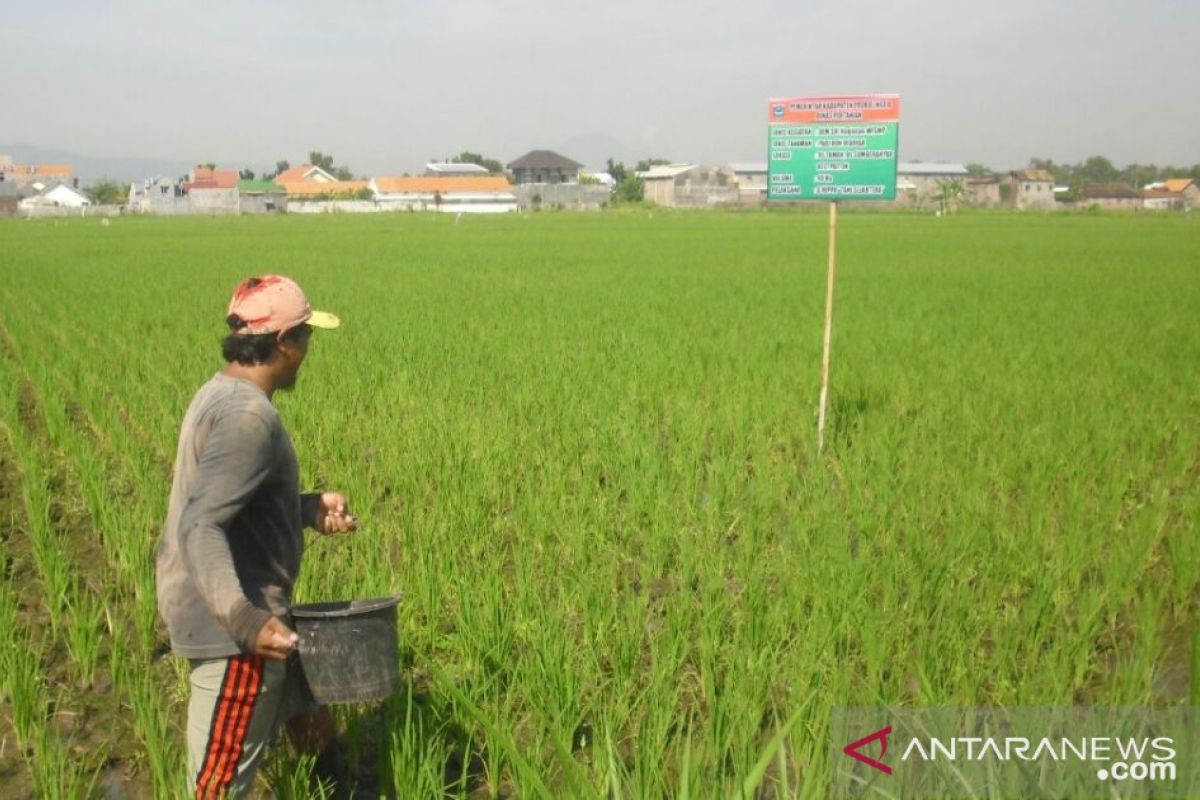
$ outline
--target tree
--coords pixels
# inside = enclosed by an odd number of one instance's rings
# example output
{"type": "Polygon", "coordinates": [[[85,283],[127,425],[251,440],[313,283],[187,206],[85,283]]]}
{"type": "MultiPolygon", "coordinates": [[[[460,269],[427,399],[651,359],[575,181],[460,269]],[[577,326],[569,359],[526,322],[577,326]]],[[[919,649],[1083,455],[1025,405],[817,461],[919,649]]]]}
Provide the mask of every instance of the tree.
{"type": "Polygon", "coordinates": [[[627,177],[628,172],[623,162],[614,162],[613,158],[609,157],[606,162],[606,168],[608,173],[614,180],[618,184],[627,177]]]}
{"type": "Polygon", "coordinates": [[[255,178],[255,172],[250,169],[246,168],[239,171],[239,178],[242,180],[253,181],[255,178]]]}
{"type": "Polygon", "coordinates": [[[1119,173],[1110,160],[1105,157],[1099,155],[1088,157],[1075,171],[1076,175],[1087,183],[1103,183],[1112,182],[1120,178],[1119,173]]]}
{"type": "Polygon", "coordinates": [[[450,160],[451,163],[466,163],[475,164],[484,167],[489,173],[496,174],[504,173],[504,167],[502,163],[496,159],[486,158],[480,154],[468,151],[464,151],[459,154],[450,160]]]}
{"type": "Polygon", "coordinates": [[[965,200],[967,196],[967,192],[965,184],[961,179],[938,179],[934,196],[938,203],[940,210],[943,215],[947,214],[965,200]]]}
{"type": "Polygon", "coordinates": [[[93,203],[100,205],[116,205],[125,202],[130,194],[128,185],[119,184],[108,178],[102,178],[85,191],[93,203]]]}
{"type": "Polygon", "coordinates": [[[983,177],[991,174],[992,170],[982,163],[973,162],[966,165],[968,175],[971,177],[983,177]]]}
{"type": "Polygon", "coordinates": [[[273,178],[286,171],[291,168],[287,160],[276,161],[276,169],[274,174],[268,177],[273,178]]]}
{"type": "Polygon", "coordinates": [[[310,151],[308,155],[309,164],[317,167],[327,172],[332,173],[335,168],[333,162],[334,160],[332,155],[326,155],[319,151],[310,151]]]}
{"type": "Polygon", "coordinates": [[[332,175],[339,181],[348,181],[354,179],[353,171],[345,165],[338,166],[334,164],[334,158],[332,154],[325,154],[320,151],[309,151],[309,163],[313,166],[317,167],[332,175]]]}
{"type": "Polygon", "coordinates": [[[648,171],[652,166],[669,164],[672,162],[668,159],[658,158],[649,158],[638,161],[635,167],[635,172],[643,172],[648,171]]]}
{"type": "Polygon", "coordinates": [[[644,198],[644,182],[634,174],[628,174],[622,180],[617,183],[614,193],[614,200],[618,202],[641,202],[644,198]]]}
{"type": "Polygon", "coordinates": [[[1153,182],[1158,178],[1159,168],[1153,165],[1143,165],[1134,163],[1127,166],[1121,171],[1121,179],[1138,188],[1144,187],[1145,185],[1153,182]]]}

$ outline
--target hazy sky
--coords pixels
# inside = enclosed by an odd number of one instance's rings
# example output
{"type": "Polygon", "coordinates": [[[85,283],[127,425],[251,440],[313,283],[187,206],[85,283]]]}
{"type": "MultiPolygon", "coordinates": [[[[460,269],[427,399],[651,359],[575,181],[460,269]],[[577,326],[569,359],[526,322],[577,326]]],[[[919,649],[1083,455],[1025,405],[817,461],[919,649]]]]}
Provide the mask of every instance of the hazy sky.
{"type": "MultiPolygon", "coordinates": [[[[0,80],[0,142],[21,142],[91,154],[207,160],[230,166],[302,161],[311,148],[329,152],[359,173],[388,174],[419,168],[426,160],[470,149],[507,161],[530,149],[575,143],[578,149],[605,152],[605,136],[622,157],[657,156],[697,161],[765,160],[766,99],[770,96],[875,92],[902,94],[901,158],[982,162],[997,168],[1021,166],[1033,155],[1073,161],[1098,152],[1118,162],[1200,162],[1200,68],[1194,38],[1200,27],[1200,1],[1016,0],[1001,3],[970,0],[840,1],[570,0],[336,0],[163,2],[149,0],[0,2],[5,71],[0,80]]],[[[598,154],[563,152],[593,162],[598,154]]]]}

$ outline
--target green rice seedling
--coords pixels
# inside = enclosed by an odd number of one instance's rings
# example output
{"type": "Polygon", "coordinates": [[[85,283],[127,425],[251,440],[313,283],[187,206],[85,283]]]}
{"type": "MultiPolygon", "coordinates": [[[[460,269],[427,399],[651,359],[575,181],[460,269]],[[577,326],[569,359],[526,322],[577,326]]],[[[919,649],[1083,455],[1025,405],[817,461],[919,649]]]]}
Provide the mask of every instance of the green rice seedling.
{"type": "Polygon", "coordinates": [[[71,591],[65,607],[67,622],[65,626],[64,637],[71,662],[71,669],[82,685],[89,686],[93,683],[101,654],[102,641],[111,635],[111,629],[105,627],[106,609],[103,600],[86,587],[77,583],[71,591]]]}
{"type": "Polygon", "coordinates": [[[43,664],[39,652],[27,646],[18,646],[0,650],[0,666],[3,666],[5,694],[8,698],[11,709],[12,723],[18,746],[22,748],[29,748],[46,725],[47,700],[43,664]]]}
{"type": "MultiPolygon", "coordinates": [[[[411,682],[403,692],[385,703],[387,710],[386,717],[389,721],[386,747],[382,749],[386,755],[385,768],[381,773],[388,783],[382,788],[398,796],[408,793],[425,796],[441,796],[448,790],[438,764],[446,755],[440,743],[443,729],[428,719],[429,711],[414,699],[411,682]]],[[[469,770],[464,769],[457,787],[449,787],[452,793],[457,789],[457,796],[466,796],[463,785],[469,778],[469,770]]]]}
{"type": "Polygon", "coordinates": [[[98,763],[94,753],[89,757],[80,757],[68,753],[68,745],[57,737],[55,733],[45,726],[37,731],[28,762],[31,770],[36,797],[54,800],[72,800],[79,798],[95,796],[102,762],[98,763]]]}
{"type": "Polygon", "coordinates": [[[155,795],[159,797],[176,797],[184,783],[184,763],[181,744],[173,736],[174,726],[168,713],[169,707],[160,678],[149,670],[143,669],[131,672],[125,687],[136,723],[135,728],[142,743],[147,759],[149,774],[155,795]]]}

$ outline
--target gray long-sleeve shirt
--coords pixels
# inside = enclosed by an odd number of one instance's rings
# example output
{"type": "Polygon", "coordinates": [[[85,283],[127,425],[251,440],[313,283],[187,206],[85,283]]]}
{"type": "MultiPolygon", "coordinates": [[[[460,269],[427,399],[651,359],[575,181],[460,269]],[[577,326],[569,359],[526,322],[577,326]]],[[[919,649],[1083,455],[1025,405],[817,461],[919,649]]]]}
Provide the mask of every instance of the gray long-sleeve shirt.
{"type": "Polygon", "coordinates": [[[291,441],[267,395],[252,382],[218,373],[197,392],[187,411],[181,429],[168,512],[157,555],[157,606],[169,629],[173,652],[188,658],[222,657],[250,651],[259,630],[271,616],[286,616],[304,545],[302,520],[314,519],[318,495],[300,495],[298,462],[291,441]]]}

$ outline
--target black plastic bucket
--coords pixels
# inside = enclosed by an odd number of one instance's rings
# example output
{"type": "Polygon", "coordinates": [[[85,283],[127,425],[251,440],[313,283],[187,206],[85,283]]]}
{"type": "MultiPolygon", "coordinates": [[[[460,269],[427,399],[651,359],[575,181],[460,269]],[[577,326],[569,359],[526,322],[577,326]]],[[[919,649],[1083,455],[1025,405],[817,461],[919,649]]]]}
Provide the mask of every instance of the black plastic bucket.
{"type": "Polygon", "coordinates": [[[395,597],[299,605],[292,608],[292,615],[299,638],[299,658],[310,689],[316,701],[322,704],[359,702],[386,698],[394,691],[399,681],[399,660],[396,606],[401,598],[395,597]]]}

